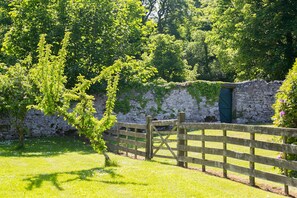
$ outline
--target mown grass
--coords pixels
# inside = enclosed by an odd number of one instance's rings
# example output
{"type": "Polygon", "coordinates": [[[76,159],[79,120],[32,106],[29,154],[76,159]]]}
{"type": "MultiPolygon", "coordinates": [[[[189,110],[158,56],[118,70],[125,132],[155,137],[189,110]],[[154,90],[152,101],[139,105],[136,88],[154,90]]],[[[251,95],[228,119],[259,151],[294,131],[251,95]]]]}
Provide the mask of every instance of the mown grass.
{"type": "Polygon", "coordinates": [[[111,158],[118,162],[119,167],[104,167],[104,157],[93,152],[91,148],[79,141],[69,137],[53,137],[49,138],[44,138],[27,140],[25,149],[17,151],[13,149],[17,143],[13,141],[0,142],[0,197],[111,197],[242,197],[281,197],[279,195],[268,192],[239,183],[205,174],[198,171],[191,170],[153,161],[136,160],[118,155],[110,154],[111,158]]]}

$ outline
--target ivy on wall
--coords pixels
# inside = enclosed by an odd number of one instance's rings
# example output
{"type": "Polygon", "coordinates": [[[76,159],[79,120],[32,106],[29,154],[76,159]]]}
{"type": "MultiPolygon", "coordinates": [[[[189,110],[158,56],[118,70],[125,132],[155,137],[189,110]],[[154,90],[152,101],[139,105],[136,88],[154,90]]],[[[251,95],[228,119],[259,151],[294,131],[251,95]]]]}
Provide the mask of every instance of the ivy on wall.
{"type": "Polygon", "coordinates": [[[187,86],[187,90],[192,97],[196,99],[198,106],[201,101],[202,101],[202,97],[206,97],[206,103],[210,105],[214,105],[214,103],[219,101],[219,97],[221,88],[222,82],[218,82],[202,81],[196,81],[191,83],[187,86]]]}
{"type": "Polygon", "coordinates": [[[151,91],[155,98],[154,99],[157,105],[157,109],[151,109],[152,112],[156,111],[156,113],[160,113],[162,110],[161,106],[163,102],[166,97],[172,90],[177,89],[181,87],[185,87],[190,95],[196,100],[198,105],[202,101],[202,97],[205,97],[207,104],[212,105],[219,100],[219,96],[222,82],[197,81],[192,82],[182,83],[175,83],[173,82],[164,84],[160,84],[146,83],[148,84],[135,83],[132,85],[124,87],[120,90],[119,98],[116,102],[114,111],[117,113],[121,113],[126,114],[132,109],[131,102],[133,100],[138,103],[139,103],[141,108],[145,108],[149,100],[143,96],[148,92],[151,91]]]}

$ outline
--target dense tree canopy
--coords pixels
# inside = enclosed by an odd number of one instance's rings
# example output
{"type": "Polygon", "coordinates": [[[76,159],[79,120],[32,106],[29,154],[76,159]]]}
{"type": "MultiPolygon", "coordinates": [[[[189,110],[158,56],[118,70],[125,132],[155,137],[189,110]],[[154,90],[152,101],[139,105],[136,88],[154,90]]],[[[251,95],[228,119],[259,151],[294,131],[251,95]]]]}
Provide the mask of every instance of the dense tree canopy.
{"type": "MultiPolygon", "coordinates": [[[[47,34],[47,39],[52,45],[52,52],[57,52],[65,31],[72,32],[68,48],[69,52],[66,62],[65,73],[68,79],[68,85],[74,86],[77,76],[82,74],[88,77],[94,77],[102,70],[103,65],[112,65],[114,61],[127,55],[132,56],[141,61],[148,49],[153,44],[157,34],[169,35],[171,42],[180,43],[174,59],[183,62],[183,67],[178,75],[183,76],[186,69],[197,72],[194,76],[198,79],[233,81],[260,78],[271,80],[277,79],[282,80],[291,67],[297,52],[297,39],[296,20],[297,6],[294,0],[277,1],[265,0],[176,0],[172,1],[166,0],[117,0],[81,0],[77,1],[67,0],[56,1],[52,0],[2,0],[0,4],[0,45],[1,49],[0,60],[8,65],[13,65],[31,54],[33,63],[37,60],[36,48],[40,34],[47,34]]],[[[155,68],[161,73],[171,65],[158,65],[154,64],[155,68]]],[[[160,45],[158,50],[167,51],[166,47],[160,45]]],[[[189,78],[181,78],[177,81],[185,80],[189,78]]],[[[169,81],[172,77],[165,77],[169,81]]]]}
{"type": "Polygon", "coordinates": [[[234,70],[238,79],[244,79],[263,78],[268,80],[283,79],[288,71],[291,67],[297,54],[297,31],[296,27],[297,17],[297,1],[293,0],[280,1],[260,0],[251,1],[249,0],[215,0],[213,5],[209,8],[213,24],[211,35],[208,39],[225,70],[234,70]]]}
{"type": "Polygon", "coordinates": [[[69,55],[66,62],[66,73],[72,86],[75,82],[76,78],[80,73],[90,77],[94,76],[101,71],[103,65],[111,65],[114,61],[127,55],[140,57],[142,46],[145,42],[146,38],[154,28],[148,22],[148,26],[142,23],[142,18],[146,12],[140,1],[134,0],[123,0],[117,1],[99,0],[101,1],[89,0],[74,1],[68,0],[55,1],[49,0],[18,0],[10,3],[10,7],[5,10],[10,9],[10,20],[12,20],[9,30],[5,35],[2,50],[5,56],[10,58],[2,61],[10,63],[14,63],[32,53],[33,63],[37,60],[36,48],[40,34],[47,34],[48,41],[53,44],[52,51],[57,52],[59,44],[63,37],[65,31],[72,32],[70,40],[69,51],[69,55]]]}

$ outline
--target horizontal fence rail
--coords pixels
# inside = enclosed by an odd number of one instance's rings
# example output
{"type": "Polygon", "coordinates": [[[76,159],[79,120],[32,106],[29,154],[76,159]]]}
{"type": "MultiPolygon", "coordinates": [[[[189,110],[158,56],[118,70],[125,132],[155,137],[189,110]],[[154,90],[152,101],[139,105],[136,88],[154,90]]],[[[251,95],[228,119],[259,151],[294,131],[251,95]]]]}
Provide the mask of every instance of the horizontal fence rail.
{"type": "Polygon", "coordinates": [[[147,127],[145,124],[123,123],[116,123],[114,127],[110,130],[104,133],[104,137],[107,146],[110,151],[118,153],[123,152],[128,156],[130,152],[130,154],[134,155],[134,159],[138,156],[146,157],[146,151],[147,143],[148,141],[146,140],[147,136],[146,131],[147,127]]]}
{"type": "Polygon", "coordinates": [[[289,194],[288,186],[297,187],[297,178],[288,177],[287,170],[292,170],[297,171],[297,161],[292,161],[286,160],[286,154],[297,154],[297,145],[287,144],[286,141],[280,142],[269,142],[257,140],[255,138],[257,134],[264,134],[271,137],[278,136],[285,140],[290,137],[297,137],[297,129],[287,128],[277,128],[261,126],[218,123],[187,123],[185,122],[178,125],[184,132],[178,134],[178,140],[183,141],[184,145],[178,145],[178,150],[183,151],[183,155],[178,155],[178,161],[184,163],[190,163],[202,165],[202,171],[205,171],[206,167],[222,168],[224,177],[227,177],[227,171],[234,172],[249,176],[250,185],[255,186],[255,178],[258,178],[284,184],[284,190],[286,194],[289,194]],[[262,164],[280,168],[284,171],[284,175],[271,173],[256,169],[256,164],[262,164]],[[277,151],[283,153],[283,159],[266,156],[257,155],[255,151],[258,149],[272,151],[277,151]],[[249,162],[249,168],[240,166],[228,161],[230,158],[249,162]],[[227,149],[231,145],[236,145],[248,148],[249,152],[245,153],[239,152],[235,150],[227,149]],[[219,161],[206,159],[206,154],[220,156],[222,156],[223,161],[219,161]],[[210,142],[221,143],[222,147],[220,148],[209,148],[205,145],[210,142]],[[188,152],[199,153],[201,154],[201,158],[193,157],[187,157],[188,152]],[[191,144],[199,143],[202,146],[194,146],[185,144],[187,141],[195,142],[191,144]],[[236,137],[229,137],[228,132],[238,133],[236,137]],[[191,134],[191,131],[201,131],[201,134],[191,134]],[[249,134],[249,138],[240,137],[244,134],[249,134]],[[208,130],[212,131],[211,135],[204,133],[208,130]]]}
{"type": "Polygon", "coordinates": [[[287,160],[287,154],[297,154],[297,145],[287,143],[287,139],[293,137],[297,138],[297,129],[287,128],[277,128],[265,126],[218,123],[203,123],[185,122],[185,113],[179,113],[178,119],[166,120],[152,120],[152,117],[148,116],[145,124],[125,123],[118,122],[111,130],[104,133],[104,136],[108,149],[113,152],[131,154],[136,158],[141,156],[148,160],[154,157],[175,159],[178,166],[184,167],[188,167],[188,164],[197,164],[202,166],[202,171],[205,172],[207,167],[213,167],[222,169],[223,176],[227,178],[229,171],[249,176],[249,182],[251,186],[255,186],[255,178],[258,178],[274,182],[283,184],[285,194],[289,194],[289,186],[297,187],[297,178],[289,177],[288,170],[297,171],[297,161],[287,160]],[[281,169],[283,174],[279,174],[267,171],[263,167],[260,171],[257,165],[275,167],[281,169]],[[282,159],[267,155],[263,155],[266,151],[271,153],[271,151],[282,153],[282,159]],[[277,137],[283,141],[268,141],[265,139],[258,138],[258,136],[264,136],[272,139],[277,137]],[[239,163],[235,163],[234,160],[239,160],[248,165],[247,167],[239,163]],[[237,148],[241,148],[245,151],[240,152],[237,148]],[[208,156],[217,156],[209,159],[208,156]],[[262,151],[262,155],[257,152],[262,151]],[[208,145],[216,145],[215,147],[208,145]]]}

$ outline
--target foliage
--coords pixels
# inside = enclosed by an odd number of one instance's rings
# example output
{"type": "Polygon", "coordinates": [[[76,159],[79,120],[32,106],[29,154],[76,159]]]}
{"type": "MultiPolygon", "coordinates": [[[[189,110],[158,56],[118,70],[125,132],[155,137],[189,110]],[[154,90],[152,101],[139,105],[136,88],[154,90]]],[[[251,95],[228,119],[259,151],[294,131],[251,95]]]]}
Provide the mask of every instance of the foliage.
{"type": "Polygon", "coordinates": [[[283,79],[293,63],[297,52],[296,43],[297,34],[296,23],[297,1],[290,0],[285,3],[282,1],[273,1],[259,0],[255,1],[245,0],[241,1],[219,0],[215,0],[208,7],[211,20],[213,24],[211,33],[208,40],[223,67],[225,72],[229,71],[236,73],[236,78],[239,80],[258,78],[269,80],[283,79]]]}
{"type": "Polygon", "coordinates": [[[12,125],[15,129],[19,137],[19,147],[24,147],[24,136],[26,132],[26,129],[24,121],[26,116],[27,110],[27,106],[32,104],[34,101],[34,93],[33,89],[32,84],[28,76],[29,71],[27,66],[30,65],[30,56],[28,59],[8,68],[4,64],[0,65],[1,69],[0,70],[0,111],[4,111],[10,120],[12,125]]]}
{"type": "Polygon", "coordinates": [[[219,82],[214,82],[200,81],[196,81],[191,83],[187,86],[187,89],[190,95],[194,98],[195,98],[198,104],[202,101],[201,97],[206,97],[206,103],[212,105],[216,102],[218,102],[221,88],[221,83],[219,82]]]}
{"type": "MultiPolygon", "coordinates": [[[[275,125],[279,127],[284,127],[297,128],[297,58],[292,68],[289,72],[285,80],[281,86],[278,93],[276,95],[276,101],[273,107],[275,111],[275,115],[273,116],[274,122],[275,125]]],[[[295,138],[290,138],[286,141],[290,144],[294,144],[297,145],[297,139],[295,138]]],[[[297,160],[297,155],[292,154],[288,154],[287,158],[290,160],[297,160]]],[[[297,171],[288,171],[291,176],[297,177],[297,171]]]]}
{"type": "Polygon", "coordinates": [[[59,49],[59,44],[63,38],[65,30],[72,32],[68,49],[68,55],[66,59],[65,73],[68,78],[68,85],[74,86],[77,76],[83,75],[89,78],[95,77],[103,68],[106,65],[112,65],[114,61],[121,58],[125,58],[126,55],[140,57],[142,47],[147,40],[148,36],[154,29],[154,25],[149,21],[146,23],[142,23],[142,18],[145,13],[145,11],[138,0],[123,0],[117,1],[99,0],[83,0],[79,1],[65,0],[58,1],[48,0],[27,0],[19,1],[12,1],[7,9],[11,10],[10,15],[11,24],[8,31],[5,36],[2,48],[5,56],[10,57],[6,61],[12,63],[22,59],[31,53],[34,64],[38,60],[36,47],[38,43],[37,37],[41,34],[47,34],[47,40],[53,45],[51,49],[56,54],[59,49]]]}
{"type": "Polygon", "coordinates": [[[297,98],[297,58],[292,68],[289,72],[285,80],[281,86],[278,93],[276,95],[276,101],[273,107],[274,107],[275,111],[275,114],[273,118],[274,119],[274,123],[276,126],[285,127],[297,128],[297,102],[296,104],[297,98]]]}
{"type": "Polygon", "coordinates": [[[51,55],[51,46],[45,42],[45,35],[42,35],[40,39],[38,53],[38,63],[32,68],[31,77],[36,85],[40,93],[36,100],[37,104],[33,107],[42,111],[47,115],[50,114],[56,114],[63,117],[66,121],[77,129],[79,133],[84,135],[90,139],[91,144],[95,151],[100,152],[105,152],[106,147],[102,135],[103,132],[112,126],[116,118],[112,114],[115,98],[115,93],[117,89],[117,85],[119,78],[118,72],[120,68],[119,62],[113,67],[109,67],[100,73],[102,74],[91,80],[87,80],[83,76],[79,76],[75,87],[70,90],[65,88],[66,78],[63,73],[64,71],[67,52],[66,48],[69,41],[70,34],[66,33],[62,43],[62,47],[57,56],[51,55]],[[85,93],[92,83],[102,80],[102,79],[107,79],[108,83],[107,90],[106,110],[101,121],[94,117],[95,110],[93,102],[94,97],[85,93]],[[76,103],[72,109],[71,107],[72,101],[76,103]],[[115,76],[113,81],[113,75],[115,76]]]}
{"type": "Polygon", "coordinates": [[[182,41],[175,40],[174,36],[167,35],[163,34],[159,34],[151,38],[151,43],[148,48],[149,55],[145,59],[148,65],[156,68],[158,72],[155,78],[161,78],[168,82],[172,81],[177,82],[185,81],[189,75],[187,72],[189,73],[189,69],[187,64],[182,58],[182,41]]]}
{"type": "Polygon", "coordinates": [[[140,108],[145,108],[148,101],[144,96],[147,92],[151,91],[154,96],[154,100],[157,105],[157,109],[150,109],[151,113],[160,113],[162,109],[161,107],[164,100],[168,94],[179,86],[185,86],[190,95],[196,100],[198,105],[202,101],[202,97],[206,97],[206,103],[212,105],[216,102],[218,102],[221,86],[221,82],[194,81],[193,82],[181,83],[172,82],[168,83],[166,81],[156,80],[156,81],[143,84],[139,83],[134,83],[129,86],[121,87],[121,91],[119,94],[119,98],[115,104],[115,113],[121,113],[126,114],[130,111],[132,107],[130,103],[131,101],[135,101],[140,104],[140,108]]]}
{"type": "MultiPolygon", "coordinates": [[[[9,14],[9,0],[2,0],[0,3],[0,49],[2,48],[2,44],[3,42],[4,36],[9,29],[9,28],[11,24],[11,20],[9,14]]],[[[0,53],[0,60],[4,60],[6,58],[3,53],[0,53]]]]}
{"type": "MultiPolygon", "coordinates": [[[[89,139],[94,150],[98,152],[102,152],[106,157],[106,161],[110,160],[106,153],[106,147],[102,136],[103,132],[111,128],[116,120],[116,116],[113,113],[116,97],[116,93],[120,76],[120,72],[124,67],[135,74],[139,71],[138,62],[128,57],[127,57],[125,62],[118,60],[111,66],[104,68],[95,78],[87,79],[83,76],[78,76],[77,82],[73,88],[69,89],[65,87],[67,81],[64,73],[67,51],[66,49],[70,38],[70,33],[66,33],[57,56],[52,55],[51,49],[51,45],[45,43],[45,35],[42,35],[40,39],[38,51],[38,62],[31,70],[30,75],[39,91],[39,95],[36,99],[37,104],[32,107],[42,111],[47,115],[52,114],[64,117],[67,122],[77,129],[80,135],[84,135],[89,139]],[[87,94],[87,91],[93,83],[105,81],[107,81],[105,109],[103,116],[99,119],[95,117],[96,110],[94,106],[94,96],[87,94]]],[[[149,77],[149,73],[145,72],[149,77]]],[[[109,164],[113,163],[105,162],[109,164]]]]}

